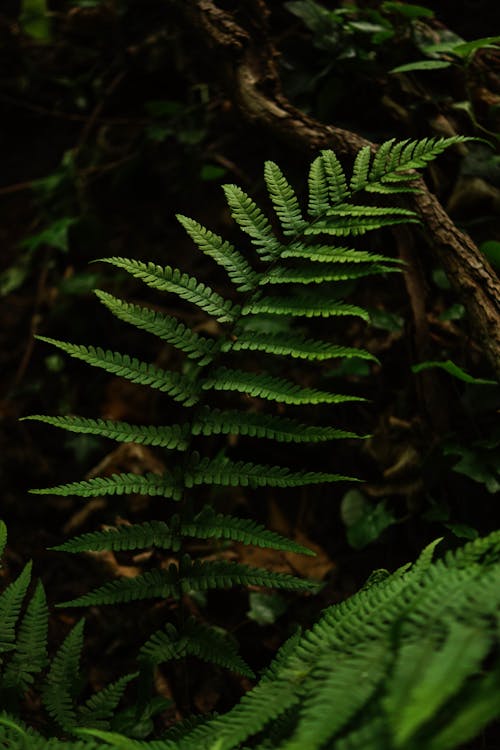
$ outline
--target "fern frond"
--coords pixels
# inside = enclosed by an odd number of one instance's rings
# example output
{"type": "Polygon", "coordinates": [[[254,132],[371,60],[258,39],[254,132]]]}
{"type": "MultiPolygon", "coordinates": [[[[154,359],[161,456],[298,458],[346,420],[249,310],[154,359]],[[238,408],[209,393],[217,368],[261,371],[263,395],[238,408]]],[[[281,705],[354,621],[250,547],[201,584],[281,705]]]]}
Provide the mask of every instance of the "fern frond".
{"type": "Polygon", "coordinates": [[[148,521],[140,524],[128,525],[123,525],[96,532],[89,532],[69,540],[60,545],[50,548],[55,550],[72,553],[107,550],[118,551],[144,549],[155,547],[177,551],[180,547],[180,535],[164,522],[158,521],[148,521]]]}
{"type": "Polygon", "coordinates": [[[315,262],[342,263],[381,263],[402,264],[399,259],[370,252],[347,247],[334,247],[327,245],[304,245],[299,243],[290,245],[282,252],[281,259],[296,258],[303,258],[315,262]]]}
{"type": "Polygon", "coordinates": [[[200,458],[194,453],[185,475],[185,483],[187,488],[202,484],[212,484],[226,486],[242,486],[259,487],[266,486],[287,487],[302,486],[311,484],[344,481],[358,481],[352,478],[335,474],[320,472],[293,472],[284,467],[257,464],[241,461],[233,462],[226,458],[216,459],[200,458]]]}
{"type": "Polygon", "coordinates": [[[281,297],[265,296],[250,302],[243,307],[242,315],[266,314],[305,317],[353,316],[369,321],[369,314],[361,307],[339,301],[335,299],[327,299],[322,296],[301,293],[293,296],[285,296],[281,297]]]}
{"type": "Polygon", "coordinates": [[[176,476],[166,473],[159,475],[149,472],[142,475],[138,475],[131,473],[114,474],[108,477],[96,477],[78,482],[74,482],[47,488],[29,490],[32,494],[47,495],[90,497],[106,495],[140,494],[150,496],[163,496],[177,501],[181,499],[182,493],[182,488],[176,476]]]}
{"type": "Polygon", "coordinates": [[[192,435],[205,435],[232,434],[271,439],[281,442],[320,442],[338,439],[367,437],[350,432],[334,428],[302,424],[297,420],[271,415],[233,410],[224,411],[216,409],[203,409],[192,425],[192,435]]]}
{"type": "Polygon", "coordinates": [[[162,267],[153,263],[145,263],[135,260],[117,257],[101,258],[100,262],[105,262],[126,271],[136,278],[140,279],[149,286],[158,290],[173,293],[203,310],[220,322],[233,322],[238,315],[239,309],[230,302],[204,284],[197,281],[197,279],[169,266],[162,267]]]}
{"type": "Polygon", "coordinates": [[[265,180],[272,203],[277,216],[280,221],[285,236],[300,234],[307,225],[303,218],[297,197],[293,189],[286,179],[280,168],[273,161],[266,161],[264,171],[265,180]]]}
{"type": "Polygon", "coordinates": [[[117,680],[91,696],[84,705],[78,708],[76,720],[79,727],[88,727],[108,729],[117,707],[127,686],[139,673],[134,673],[123,676],[117,680]]]}
{"type": "Polygon", "coordinates": [[[215,340],[200,336],[175,318],[139,305],[129,303],[115,297],[108,293],[95,289],[95,293],[104,305],[118,318],[152,334],[174,346],[181,351],[185,352],[188,358],[200,360],[199,365],[205,364],[211,361],[216,344],[215,340]]]}
{"type": "Polygon", "coordinates": [[[360,278],[371,275],[376,275],[401,270],[392,264],[384,265],[373,263],[346,263],[336,266],[327,262],[311,266],[307,265],[295,268],[279,266],[274,268],[260,280],[261,285],[292,284],[317,284],[327,282],[336,282],[360,278]]]}
{"type": "Polygon", "coordinates": [[[314,669],[313,677],[315,688],[305,696],[302,703],[300,724],[290,740],[282,745],[283,750],[318,750],[340,730],[366,705],[385,675],[392,659],[386,644],[377,641],[359,646],[355,653],[343,655],[337,654],[334,665],[330,656],[320,660],[314,669]]]}
{"type": "Polygon", "coordinates": [[[409,140],[397,142],[393,139],[387,141],[380,146],[373,160],[372,166],[368,175],[368,184],[379,182],[393,176],[402,177],[402,182],[410,182],[415,180],[415,174],[408,171],[424,167],[450,146],[470,140],[469,136],[455,136],[450,138],[427,138],[419,140],[409,140]],[[406,175],[396,174],[401,172],[410,172],[406,175]]]}
{"type": "Polygon", "coordinates": [[[330,204],[340,203],[349,196],[349,191],[344,171],[335,153],[330,150],[323,150],[321,154],[330,202],[330,204]]]}
{"type": "Polygon", "coordinates": [[[269,261],[279,257],[281,250],[281,246],[267,218],[254,202],[242,189],[235,185],[229,184],[223,186],[227,202],[231,210],[231,215],[238,224],[243,232],[249,235],[253,244],[262,260],[269,261]]]}
{"type": "Polygon", "coordinates": [[[253,270],[241,253],[234,248],[231,244],[190,218],[177,214],[176,217],[200,250],[214,259],[219,265],[225,269],[230,279],[236,286],[237,291],[242,292],[252,291],[257,286],[259,279],[259,274],[253,270]]]}
{"type": "Polygon", "coordinates": [[[371,157],[371,146],[365,146],[359,150],[356,156],[353,168],[353,171],[349,187],[352,192],[361,190],[368,181],[368,176],[371,157]]]}
{"type": "Polygon", "coordinates": [[[251,396],[288,404],[297,404],[340,403],[352,401],[364,401],[364,398],[348,395],[336,394],[311,388],[304,388],[291,381],[281,378],[262,374],[230,369],[221,367],[216,370],[212,376],[203,381],[202,387],[205,391],[210,389],[227,392],[234,391],[247,394],[251,396]]]}
{"type": "Polygon", "coordinates": [[[309,170],[308,183],[309,192],[308,205],[308,214],[314,218],[322,215],[330,205],[328,187],[324,164],[322,156],[318,156],[312,162],[309,170]]]}
{"type": "Polygon", "coordinates": [[[126,354],[115,352],[97,347],[72,344],[42,336],[37,336],[37,339],[53,345],[73,357],[100,368],[138,384],[147,386],[165,393],[175,400],[187,406],[195,404],[198,399],[198,394],[193,380],[179,373],[163,370],[151,364],[143,362],[126,354]]]}
{"type": "Polygon", "coordinates": [[[172,449],[185,450],[188,444],[189,426],[185,425],[151,426],[147,425],[133,425],[126,422],[100,419],[91,419],[78,416],[64,416],[54,417],[42,415],[30,415],[20,420],[35,420],[79,434],[91,434],[125,443],[132,442],[137,444],[157,446],[172,449]]]}
{"type": "Polygon", "coordinates": [[[48,610],[44,589],[41,583],[38,583],[34,593],[29,602],[20,626],[15,644],[15,650],[5,670],[2,680],[2,687],[9,689],[15,689],[18,694],[23,694],[34,681],[33,675],[37,674],[46,666],[47,658],[48,610]]]}
{"type": "Polygon", "coordinates": [[[256,351],[302,359],[313,360],[322,360],[334,358],[356,358],[377,361],[377,358],[366,350],[336,345],[325,341],[307,339],[296,334],[287,333],[286,337],[280,334],[261,334],[251,331],[238,331],[236,341],[227,342],[227,345],[222,347],[222,351],[226,350],[237,351],[256,351]]]}
{"type": "Polygon", "coordinates": [[[310,225],[304,230],[304,235],[314,235],[323,234],[337,236],[357,236],[384,227],[412,223],[420,223],[417,215],[412,210],[394,207],[365,206],[345,203],[328,209],[325,216],[321,219],[310,225]]]}
{"type": "Polygon", "coordinates": [[[248,566],[243,564],[223,560],[207,561],[193,560],[187,555],[182,558],[179,570],[181,588],[184,593],[211,589],[228,588],[239,585],[246,586],[254,586],[301,591],[317,592],[322,586],[322,584],[308,580],[301,579],[291,575],[248,566]]]}
{"type": "Polygon", "coordinates": [[[236,642],[225,632],[197,621],[192,617],[187,620],[180,633],[172,624],[167,624],[164,630],[156,631],[139,650],[139,660],[148,662],[155,665],[172,660],[177,660],[189,655],[195,656],[204,661],[215,664],[246,676],[252,679],[255,675],[238,653],[236,642]]]}
{"type": "Polygon", "coordinates": [[[180,594],[179,583],[179,574],[175,565],[171,564],[168,570],[161,570],[155,569],[132,578],[121,578],[107,583],[102,586],[75,599],[56,604],[57,607],[76,607],[106,605],[151,599],[179,598],[180,594]]]}
{"type": "Polygon", "coordinates": [[[357,236],[386,227],[412,223],[419,223],[418,218],[411,219],[400,217],[392,214],[384,216],[374,217],[367,216],[362,218],[346,216],[334,217],[329,217],[323,221],[310,226],[305,231],[305,235],[315,235],[322,234],[336,236],[357,236]]]}
{"type": "Polygon", "coordinates": [[[72,629],[67,636],[52,661],[43,692],[43,702],[49,714],[63,729],[68,730],[75,726],[76,714],[74,703],[74,694],[79,682],[80,657],[83,646],[84,621],[80,620],[72,629]]]}
{"type": "Polygon", "coordinates": [[[180,534],[185,537],[225,539],[259,547],[292,552],[312,556],[316,555],[313,551],[249,519],[239,518],[224,514],[217,514],[210,505],[206,507],[194,517],[193,521],[183,523],[180,529],[180,534]]]}
{"type": "Polygon", "coordinates": [[[26,564],[21,573],[14,581],[10,583],[0,596],[0,654],[12,650],[16,640],[15,630],[25,595],[31,580],[32,562],[26,564]]]}
{"type": "Polygon", "coordinates": [[[479,631],[477,627],[452,622],[448,635],[441,647],[437,649],[436,638],[431,637],[423,638],[417,643],[410,642],[401,647],[392,678],[387,688],[387,696],[384,703],[387,712],[391,717],[396,747],[403,747],[427,720],[432,718],[445,703],[458,692],[469,675],[477,673],[491,646],[491,637],[487,630],[479,631]]]}

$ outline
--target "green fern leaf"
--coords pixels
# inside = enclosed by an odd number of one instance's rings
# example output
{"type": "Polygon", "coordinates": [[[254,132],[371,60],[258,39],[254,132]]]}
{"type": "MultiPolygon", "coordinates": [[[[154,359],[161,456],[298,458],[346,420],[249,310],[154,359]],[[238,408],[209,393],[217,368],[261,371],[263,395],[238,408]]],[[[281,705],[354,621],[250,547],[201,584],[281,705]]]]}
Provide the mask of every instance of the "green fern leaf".
{"type": "Polygon", "coordinates": [[[97,296],[116,317],[152,334],[174,346],[185,353],[191,359],[198,359],[200,365],[210,362],[216,345],[216,341],[202,337],[174,318],[144,307],[128,303],[100,290],[94,290],[97,296]]]}
{"type": "Polygon", "coordinates": [[[449,634],[441,648],[437,648],[436,639],[431,636],[422,639],[417,643],[408,643],[400,649],[399,656],[384,704],[392,725],[396,747],[404,747],[424,723],[433,717],[451,696],[456,694],[470,675],[477,673],[491,646],[491,638],[486,630],[478,633],[478,628],[457,623],[452,623],[449,634]]]}
{"type": "Polygon", "coordinates": [[[52,417],[43,415],[30,415],[20,420],[35,420],[79,434],[91,434],[126,443],[131,442],[144,445],[150,445],[172,449],[185,450],[188,444],[189,429],[188,425],[154,426],[132,425],[125,422],[99,419],[95,420],[77,416],[52,417]]]}
{"type": "Polygon", "coordinates": [[[134,673],[123,676],[111,684],[94,694],[86,701],[85,705],[78,708],[76,721],[79,727],[88,727],[108,729],[117,707],[127,686],[139,673],[134,673]]]}
{"type": "Polygon", "coordinates": [[[57,604],[56,607],[76,607],[106,605],[151,599],[179,598],[180,594],[179,583],[179,574],[175,565],[171,564],[168,570],[152,570],[132,578],[123,578],[109,582],[98,588],[75,599],[57,604]]]}
{"type": "Polygon", "coordinates": [[[227,201],[233,217],[240,227],[242,231],[249,235],[261,259],[266,261],[278,258],[281,251],[281,246],[267,218],[248,195],[238,186],[229,184],[223,186],[227,201]]]}
{"type": "Polygon", "coordinates": [[[270,571],[224,560],[206,561],[197,560],[193,562],[189,556],[183,556],[179,570],[181,590],[185,593],[192,591],[201,591],[211,589],[228,588],[239,585],[246,586],[250,585],[290,590],[316,592],[321,588],[321,584],[308,580],[304,580],[288,574],[270,571]]]}
{"type": "Polygon", "coordinates": [[[78,688],[80,679],[79,674],[81,652],[83,647],[84,620],[80,620],[72,629],[57,652],[53,660],[48,674],[43,693],[43,700],[49,714],[63,729],[68,730],[75,726],[76,714],[74,703],[74,694],[78,688]]]}
{"type": "Polygon", "coordinates": [[[212,376],[203,381],[202,386],[204,390],[212,389],[219,391],[234,391],[247,394],[251,396],[288,404],[297,404],[340,403],[352,401],[363,401],[363,398],[349,395],[336,394],[311,388],[304,388],[288,380],[281,378],[258,373],[253,373],[225,368],[218,368],[212,376]]]}
{"type": "Polygon", "coordinates": [[[226,300],[207,286],[177,269],[173,269],[168,266],[162,267],[153,263],[144,263],[130,259],[115,257],[99,259],[100,261],[108,263],[126,271],[136,278],[140,279],[149,286],[158,290],[176,294],[181,298],[199,307],[220,322],[232,322],[238,315],[239,309],[228,300],[226,300]]]}
{"type": "Polygon", "coordinates": [[[323,658],[315,667],[313,674],[315,688],[303,699],[299,726],[289,742],[283,744],[283,750],[319,750],[331,738],[337,735],[367,703],[384,676],[392,660],[386,644],[375,641],[358,647],[355,653],[336,656],[334,666],[330,657],[323,658]]]}
{"type": "Polygon", "coordinates": [[[313,160],[310,167],[308,181],[309,194],[308,205],[308,212],[311,217],[317,217],[322,215],[330,205],[328,186],[323,158],[320,155],[313,160]]]}
{"type": "Polygon", "coordinates": [[[341,203],[345,198],[349,197],[349,191],[344,171],[335,153],[330,150],[323,150],[321,154],[324,170],[327,182],[328,193],[331,204],[341,203]]]}
{"type": "Polygon", "coordinates": [[[285,259],[292,258],[303,258],[315,262],[342,263],[375,263],[379,262],[386,263],[400,264],[401,260],[382,255],[347,247],[332,247],[328,245],[307,245],[291,244],[282,253],[281,258],[285,259]]]}
{"type": "Polygon", "coordinates": [[[246,260],[231,244],[190,218],[178,214],[177,218],[201,251],[213,258],[217,263],[225,269],[231,281],[235,284],[238,291],[243,292],[251,291],[258,285],[259,275],[254,271],[246,260]]]}
{"type": "Polygon", "coordinates": [[[298,200],[293,189],[288,182],[279,167],[272,160],[265,163],[264,175],[269,194],[275,210],[282,227],[285,236],[300,234],[307,225],[302,216],[298,200]]]}
{"type": "Polygon", "coordinates": [[[447,725],[443,728],[439,728],[427,743],[426,750],[448,750],[463,747],[465,742],[473,739],[491,722],[498,719],[499,714],[498,703],[498,697],[500,689],[500,675],[498,668],[480,679],[476,680],[473,686],[473,698],[467,703],[461,706],[460,711],[455,711],[447,725]]]}
{"type": "Polygon", "coordinates": [[[153,547],[177,551],[180,547],[180,536],[173,528],[173,523],[170,528],[166,523],[159,521],[150,521],[132,525],[124,525],[96,532],[89,532],[69,540],[60,545],[50,548],[55,550],[72,553],[107,550],[118,551],[143,549],[153,547]]]}
{"type": "Polygon", "coordinates": [[[272,284],[317,284],[325,282],[336,282],[360,278],[371,275],[376,275],[401,270],[393,265],[347,263],[337,266],[328,263],[318,264],[311,266],[305,265],[300,268],[274,267],[261,281],[261,285],[272,284]]]}
{"type": "Polygon", "coordinates": [[[356,358],[377,361],[376,357],[365,350],[341,346],[322,341],[307,339],[298,335],[287,334],[286,338],[279,334],[269,335],[242,331],[237,333],[236,341],[227,342],[227,345],[222,347],[222,351],[226,350],[238,351],[242,350],[249,351],[260,351],[272,354],[310,360],[322,360],[334,358],[356,358]]]}
{"type": "Polygon", "coordinates": [[[128,473],[115,474],[108,477],[96,477],[78,482],[69,483],[52,487],[30,490],[31,494],[66,496],[73,495],[83,497],[91,497],[105,495],[140,494],[150,496],[163,496],[177,501],[181,499],[182,493],[182,488],[177,477],[172,474],[159,475],[148,472],[143,475],[128,473]]]}
{"type": "Polygon", "coordinates": [[[279,297],[266,296],[252,301],[243,307],[242,315],[266,314],[308,317],[353,316],[369,321],[369,314],[362,308],[358,306],[341,302],[335,299],[326,299],[319,295],[303,294],[279,297]]]}
{"type": "Polygon", "coordinates": [[[82,360],[91,365],[102,369],[136,383],[156,389],[168,394],[171,398],[188,406],[195,404],[199,398],[193,380],[179,373],[166,371],[127,355],[103,349],[99,347],[76,345],[37,335],[37,339],[57,347],[73,357],[82,360]]]}
{"type": "Polygon", "coordinates": [[[12,650],[16,641],[15,628],[18,620],[25,595],[31,580],[31,575],[32,565],[30,561],[23,569],[20,575],[11,583],[7,587],[0,596],[0,654],[12,650]]]}
{"type": "Polygon", "coordinates": [[[344,481],[358,481],[352,478],[335,474],[320,472],[293,472],[284,467],[263,465],[240,461],[234,462],[226,458],[211,460],[207,458],[200,458],[194,453],[190,465],[185,474],[185,483],[187,488],[202,484],[212,484],[226,486],[248,486],[253,487],[268,486],[287,487],[302,486],[310,484],[344,481]]]}
{"type": "Polygon", "coordinates": [[[198,622],[191,616],[180,633],[173,625],[167,624],[164,631],[156,631],[141,648],[139,654],[139,660],[157,664],[172,660],[177,660],[189,655],[195,656],[209,663],[213,663],[244,675],[252,679],[255,675],[238,653],[236,642],[228,634],[221,630],[198,622]]]}
{"type": "Polygon", "coordinates": [[[6,668],[2,681],[2,686],[7,689],[14,689],[19,695],[23,694],[34,681],[33,675],[37,674],[47,665],[48,609],[44,589],[41,583],[38,583],[34,593],[28,604],[25,614],[21,623],[15,645],[15,650],[6,668]]]}
{"type": "Polygon", "coordinates": [[[263,526],[249,519],[238,518],[224,514],[216,514],[211,506],[206,506],[203,510],[194,517],[193,521],[183,523],[180,530],[180,534],[185,537],[225,539],[259,547],[292,552],[312,556],[316,555],[313,551],[289,539],[267,529],[263,526]]]}
{"type": "Polygon", "coordinates": [[[309,226],[305,231],[305,235],[315,235],[322,234],[336,236],[357,236],[362,235],[370,231],[377,230],[383,227],[394,226],[402,224],[419,223],[417,218],[411,219],[409,218],[399,217],[392,212],[384,216],[368,216],[363,217],[351,216],[330,216],[325,220],[309,226]]]}
{"type": "Polygon", "coordinates": [[[350,183],[350,189],[352,192],[361,190],[368,181],[368,177],[371,155],[371,146],[365,146],[357,153],[353,168],[353,172],[350,183]]]}
{"type": "Polygon", "coordinates": [[[272,439],[281,442],[321,442],[335,439],[356,438],[362,438],[367,437],[334,428],[302,424],[298,420],[270,415],[232,410],[224,411],[216,409],[204,409],[192,425],[192,435],[213,435],[224,434],[247,435],[253,437],[272,439]]]}

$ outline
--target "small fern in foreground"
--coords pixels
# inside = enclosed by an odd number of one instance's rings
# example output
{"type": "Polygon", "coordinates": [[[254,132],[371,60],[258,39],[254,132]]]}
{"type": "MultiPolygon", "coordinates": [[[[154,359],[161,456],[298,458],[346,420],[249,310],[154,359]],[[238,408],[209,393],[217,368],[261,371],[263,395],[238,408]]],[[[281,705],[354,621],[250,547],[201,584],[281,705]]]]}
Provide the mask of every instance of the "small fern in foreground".
{"type": "Polygon", "coordinates": [[[378,570],[358,593],[347,600],[326,610],[319,622],[301,637],[295,636],[285,644],[258,685],[241,699],[234,709],[186,735],[178,746],[179,750],[232,750],[250,742],[254,736],[260,737],[259,748],[286,750],[319,750],[324,747],[339,750],[454,750],[476,736],[487,724],[500,716],[500,675],[498,614],[500,610],[500,532],[496,532],[432,562],[435,544],[429,546],[412,567],[406,566],[392,574],[378,570]]]}
{"type": "MultiPolygon", "coordinates": [[[[79,665],[83,644],[83,620],[75,625],[51,660],[48,656],[48,620],[49,614],[43,586],[39,581],[30,595],[32,564],[28,563],[18,577],[10,583],[0,595],[0,698],[2,710],[18,713],[20,705],[29,691],[33,696],[39,690],[42,696],[43,704],[49,715],[62,731],[70,732],[76,727],[87,726],[95,728],[109,729],[119,703],[128,684],[136,675],[127,675],[96,693],[84,705],[78,705],[76,698],[82,687],[82,681],[79,675],[79,665]]],[[[0,520],[0,555],[3,551],[8,538],[5,523],[0,520]]],[[[0,717],[0,726],[6,715],[0,717]]]]}
{"type": "MultiPolygon", "coordinates": [[[[412,566],[406,565],[391,574],[384,570],[375,571],[358,593],[339,604],[329,607],[315,626],[304,634],[296,633],[283,646],[254,689],[248,692],[232,710],[218,717],[190,717],[166,732],[159,740],[138,741],[105,729],[84,728],[85,710],[76,715],[83,722],[70,730],[80,741],[45,739],[8,713],[0,713],[0,742],[17,750],[93,750],[106,747],[134,750],[241,750],[251,747],[269,750],[453,750],[461,749],[500,715],[500,633],[497,620],[500,609],[500,530],[433,561],[436,543],[429,545],[412,566]]],[[[191,649],[191,641],[169,625],[163,637],[152,637],[141,652],[140,659],[179,658],[191,649]]],[[[70,635],[52,671],[58,682],[64,683],[71,660],[77,669],[75,658],[81,627],[74,637],[70,635]]],[[[225,659],[224,635],[219,634],[216,639],[191,619],[186,626],[197,630],[196,639],[205,643],[212,660],[225,659]]],[[[102,693],[117,695],[123,686],[120,680],[102,693]]],[[[100,702],[99,696],[87,702],[95,708],[100,702]]],[[[64,696],[57,698],[65,713],[64,696]]]]}
{"type": "MultiPolygon", "coordinates": [[[[302,318],[355,316],[367,321],[367,311],[340,298],[346,281],[399,270],[399,264],[391,258],[345,245],[331,247],[332,239],[356,238],[368,232],[418,220],[411,210],[397,206],[374,206],[360,201],[364,192],[393,196],[414,190],[415,172],[462,138],[384,143],[374,157],[366,147],[357,156],[350,180],[333,151],[324,151],[312,163],[309,175],[308,215],[304,213],[290,184],[276,164],[267,162],[264,177],[280,229],[275,231],[269,219],[246,193],[234,184],[223,187],[234,220],[250,239],[254,254],[242,251],[190,218],[177,217],[198,248],[224,270],[233,289],[230,300],[177,268],[117,257],[103,259],[154,289],[176,296],[211,316],[217,336],[202,335],[174,317],[117,298],[100,290],[96,295],[115,317],[178,349],[185,358],[182,371],[166,370],[125,353],[43,337],[39,339],[86,363],[158,391],[174,401],[184,416],[178,424],[151,426],[80,417],[30,417],[70,431],[165,448],[165,470],[161,475],[124,473],[97,477],[36,491],[40,494],[90,496],[139,494],[164,497],[177,503],[180,511],[169,520],[83,535],[60,546],[65,551],[159,548],[177,553],[179,562],[166,568],[149,570],[137,577],[117,579],[60,606],[115,604],[151,598],[180,599],[186,592],[251,584],[313,593],[318,583],[225,560],[195,560],[186,551],[186,539],[233,539],[243,543],[308,554],[304,547],[255,525],[253,521],[225,516],[199,503],[196,486],[291,487],[354,480],[337,472],[304,470],[235,459],[223,452],[211,456],[203,438],[218,435],[244,435],[268,441],[303,443],[353,437],[353,433],[334,427],[318,427],[291,413],[304,406],[346,403],[363,400],[351,394],[331,393],[280,375],[287,362],[298,360],[314,363],[329,359],[356,358],[375,360],[371,352],[305,336],[298,323],[302,318]],[[215,408],[222,396],[226,399],[227,408],[215,408]]],[[[222,663],[218,638],[201,627],[174,632],[169,625],[146,643],[140,657],[153,661],[190,653],[222,663]]],[[[225,666],[250,674],[249,668],[227,648],[225,666]]]]}

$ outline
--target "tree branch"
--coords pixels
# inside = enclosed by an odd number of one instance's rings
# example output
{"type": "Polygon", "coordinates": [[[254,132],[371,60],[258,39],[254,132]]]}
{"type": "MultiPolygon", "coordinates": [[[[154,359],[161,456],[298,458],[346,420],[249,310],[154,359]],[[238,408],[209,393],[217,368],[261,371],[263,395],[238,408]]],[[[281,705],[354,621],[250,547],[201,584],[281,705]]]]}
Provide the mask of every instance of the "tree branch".
{"type": "MultiPolygon", "coordinates": [[[[199,42],[210,60],[216,55],[218,70],[223,70],[223,78],[219,82],[244,118],[273,134],[278,139],[303,152],[316,152],[323,148],[333,148],[339,156],[352,159],[362,146],[368,145],[375,151],[378,146],[350,131],[321,123],[295,108],[283,94],[276,63],[277,53],[267,33],[267,21],[269,10],[264,0],[244,0],[238,4],[238,9],[234,14],[218,8],[212,0],[187,0],[184,7],[192,31],[198,31],[199,42]]],[[[419,181],[421,192],[410,199],[411,206],[421,218],[429,248],[445,271],[452,286],[467,310],[473,335],[482,348],[496,375],[500,380],[500,280],[469,236],[457,228],[434,195],[430,193],[423,181],[419,181]]]]}

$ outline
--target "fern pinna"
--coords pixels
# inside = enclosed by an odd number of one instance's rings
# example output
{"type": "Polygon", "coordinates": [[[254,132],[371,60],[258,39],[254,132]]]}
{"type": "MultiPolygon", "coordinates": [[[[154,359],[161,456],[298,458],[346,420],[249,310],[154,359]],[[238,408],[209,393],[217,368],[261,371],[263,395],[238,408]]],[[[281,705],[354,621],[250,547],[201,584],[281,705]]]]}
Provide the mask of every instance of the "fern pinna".
{"type": "MultiPolygon", "coordinates": [[[[2,711],[18,713],[20,704],[30,690],[34,696],[38,687],[47,713],[63,732],[71,732],[75,727],[111,728],[111,721],[116,715],[116,709],[128,684],[136,675],[125,675],[96,693],[83,704],[78,704],[77,697],[82,688],[79,665],[83,642],[84,621],[80,620],[71,630],[51,660],[48,654],[48,625],[49,613],[43,584],[38,582],[30,595],[32,564],[28,563],[19,575],[0,594],[0,704],[2,711]]],[[[7,530],[4,522],[0,520],[0,558],[3,554],[7,539],[7,530]]]]}
{"type": "MultiPolygon", "coordinates": [[[[95,293],[114,316],[153,335],[184,353],[185,365],[181,372],[165,370],[124,353],[42,337],[38,338],[91,365],[162,392],[184,408],[184,419],[176,425],[150,426],[83,417],[33,416],[37,420],[72,431],[167,449],[167,469],[162,475],[121,473],[38,490],[39,494],[74,495],[84,497],[138,493],[172,499],[180,510],[169,519],[87,533],[58,547],[68,553],[86,550],[133,550],[152,547],[179,552],[179,563],[146,572],[135,578],[120,578],[61,606],[104,605],[150,598],[179,598],[187,591],[246,585],[314,591],[317,583],[224,560],[194,560],[184,549],[184,539],[233,539],[245,544],[310,554],[307,549],[251,521],[216,513],[210,506],[196,509],[191,490],[198,485],[292,487],[352,479],[335,473],[293,470],[288,467],[233,460],[226,454],[211,456],[194,449],[194,437],[202,446],[202,438],[217,435],[246,435],[264,440],[295,443],[314,442],[357,436],[338,428],[311,425],[282,412],[284,406],[336,404],[363,399],[306,386],[275,374],[274,357],[313,361],[346,358],[376,359],[370,352],[304,336],[294,323],[302,318],[352,316],[369,320],[366,310],[341,298],[344,282],[399,269],[393,258],[344,245],[332,245],[332,239],[344,241],[381,228],[418,220],[409,208],[363,204],[358,198],[365,192],[391,196],[414,191],[415,170],[424,166],[447,147],[464,139],[456,138],[384,143],[374,156],[367,147],[358,153],[350,181],[333,151],[325,150],[310,165],[307,216],[280,168],[271,161],[265,164],[265,181],[280,228],[276,232],[268,218],[245,192],[233,184],[223,187],[234,220],[250,239],[254,252],[252,257],[187,216],[177,218],[203,254],[210,256],[225,271],[235,291],[230,300],[179,269],[117,257],[103,260],[159,291],[173,294],[201,309],[217,323],[218,336],[204,336],[173,317],[121,299],[101,290],[95,293]],[[215,408],[210,399],[224,393],[231,408],[215,408]],[[245,351],[259,354],[258,369],[249,369],[245,351]],[[260,400],[253,410],[238,399],[238,394],[260,400]]],[[[221,649],[215,635],[191,625],[184,634],[169,626],[152,636],[141,652],[142,661],[156,663],[184,652],[212,658],[228,667],[250,673],[230,647],[221,649]]]]}

